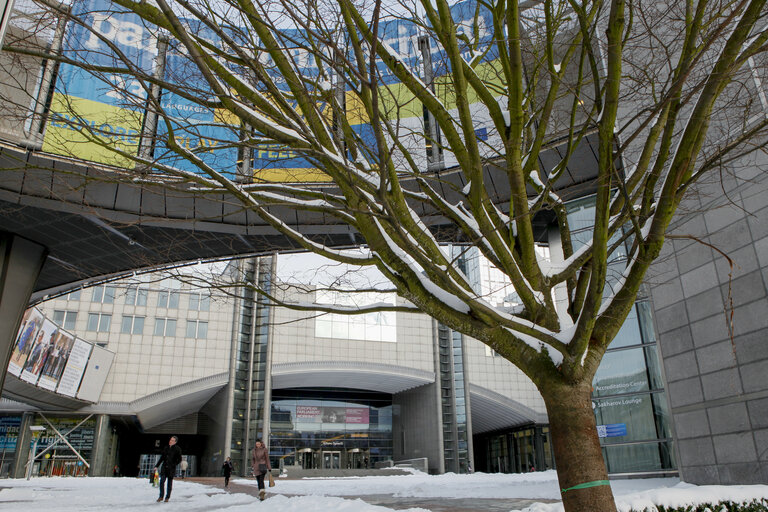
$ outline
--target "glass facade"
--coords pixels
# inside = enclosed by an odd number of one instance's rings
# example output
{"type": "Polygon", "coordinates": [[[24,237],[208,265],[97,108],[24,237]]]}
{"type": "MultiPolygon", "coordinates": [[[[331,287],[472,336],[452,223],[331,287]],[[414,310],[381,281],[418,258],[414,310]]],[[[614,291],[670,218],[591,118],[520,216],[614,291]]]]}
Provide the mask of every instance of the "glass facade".
{"type": "MultiPolygon", "coordinates": [[[[598,426],[598,433],[609,473],[632,473],[673,471],[676,466],[673,453],[669,414],[660,368],[650,306],[641,289],[637,302],[606,352],[593,380],[593,406],[598,426]]],[[[569,219],[575,251],[591,237],[591,229],[594,216],[594,198],[590,197],[569,204],[569,219]]],[[[626,266],[627,253],[623,245],[609,256],[607,286],[614,286],[626,266]]]]}
{"type": "MultiPolygon", "coordinates": [[[[636,303],[606,352],[593,380],[592,399],[601,446],[609,473],[668,473],[676,470],[667,402],[657,350],[650,304],[642,289],[636,303]]],[[[536,425],[478,436],[476,445],[483,448],[476,450],[477,468],[493,472],[522,472],[555,467],[547,427],[536,425]]],[[[591,240],[594,217],[594,197],[588,197],[568,204],[568,217],[574,252],[591,240]]],[[[627,265],[627,252],[624,245],[618,244],[616,250],[609,256],[606,280],[606,295],[611,294],[627,265]]],[[[514,294],[509,294],[504,301],[514,300],[514,294]]],[[[615,235],[612,242],[619,241],[619,235],[615,235]]]]}
{"type": "Polygon", "coordinates": [[[65,435],[69,445],[65,444],[45,422],[41,421],[35,422],[48,428],[39,438],[37,446],[37,458],[33,466],[32,474],[38,476],[84,476],[88,474],[89,470],[83,463],[80,457],[88,461],[92,461],[92,455],[96,425],[96,419],[70,418],[55,418],[49,417],[48,421],[60,432],[65,435]],[[45,452],[48,456],[40,457],[45,452]],[[79,457],[73,450],[77,451],[79,457]]]}
{"type": "MultiPolygon", "coordinates": [[[[249,290],[245,290],[240,300],[236,349],[235,356],[235,379],[233,383],[233,411],[230,455],[244,475],[250,473],[250,451],[256,439],[261,438],[265,400],[265,389],[270,306],[268,299],[249,290]]],[[[270,293],[271,289],[272,263],[271,257],[239,261],[241,276],[248,282],[257,282],[260,288],[270,293]]]]}
{"type": "Polygon", "coordinates": [[[517,473],[554,469],[554,458],[551,448],[548,426],[540,425],[531,425],[501,433],[492,433],[479,436],[476,442],[476,446],[484,448],[475,451],[476,461],[479,470],[488,472],[517,473]]]}
{"type": "Polygon", "coordinates": [[[593,381],[593,403],[601,442],[609,473],[669,471],[675,469],[670,420],[657,351],[647,300],[639,300],[617,336],[606,353],[593,381]]]}
{"type": "Polygon", "coordinates": [[[376,462],[392,459],[393,451],[392,428],[392,396],[381,393],[335,389],[293,389],[289,390],[275,390],[272,395],[270,449],[272,467],[297,466],[304,469],[350,469],[373,468],[376,462]]]}
{"type": "MultiPolygon", "coordinates": [[[[443,459],[446,472],[469,473],[473,456],[468,421],[469,400],[467,390],[464,367],[464,336],[441,323],[437,323],[437,337],[439,360],[439,377],[443,439],[443,459]]],[[[451,247],[453,257],[457,259],[460,269],[466,274],[471,275],[465,251],[456,247],[451,247]]]]}
{"type": "Polygon", "coordinates": [[[19,431],[21,423],[21,415],[4,415],[0,417],[0,478],[5,478],[9,477],[17,452],[19,431]]]}
{"type": "MultiPolygon", "coordinates": [[[[392,312],[381,311],[372,313],[349,315],[329,313],[318,315],[315,320],[315,335],[320,338],[348,339],[389,342],[397,342],[396,313],[392,312]]],[[[317,290],[316,295],[316,303],[321,304],[356,307],[379,303],[396,304],[395,294],[390,293],[346,293],[338,291],[317,290]]]]}

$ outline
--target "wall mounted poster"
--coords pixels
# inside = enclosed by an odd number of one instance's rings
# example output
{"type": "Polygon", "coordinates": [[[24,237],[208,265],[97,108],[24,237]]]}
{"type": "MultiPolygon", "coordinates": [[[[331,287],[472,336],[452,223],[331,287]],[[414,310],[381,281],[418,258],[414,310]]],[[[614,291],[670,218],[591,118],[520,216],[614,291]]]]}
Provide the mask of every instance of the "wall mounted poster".
{"type": "Polygon", "coordinates": [[[36,338],[22,371],[20,378],[23,380],[32,384],[36,384],[44,365],[52,350],[59,331],[57,326],[52,322],[47,319],[45,319],[41,328],[38,330],[36,338]]]}
{"type": "Polygon", "coordinates": [[[57,391],[60,394],[71,397],[75,396],[77,392],[91,352],[92,345],[80,339],[76,339],[73,345],[68,361],[60,379],[57,391]]]}
{"type": "Polygon", "coordinates": [[[38,385],[40,387],[51,391],[55,391],[65,367],[68,358],[75,340],[74,336],[63,331],[59,331],[52,350],[43,368],[38,385]]]}
{"type": "Polygon", "coordinates": [[[36,308],[28,308],[24,315],[14,348],[12,352],[8,368],[8,372],[17,377],[19,377],[22,371],[37,336],[37,334],[43,323],[43,316],[36,308]]]}

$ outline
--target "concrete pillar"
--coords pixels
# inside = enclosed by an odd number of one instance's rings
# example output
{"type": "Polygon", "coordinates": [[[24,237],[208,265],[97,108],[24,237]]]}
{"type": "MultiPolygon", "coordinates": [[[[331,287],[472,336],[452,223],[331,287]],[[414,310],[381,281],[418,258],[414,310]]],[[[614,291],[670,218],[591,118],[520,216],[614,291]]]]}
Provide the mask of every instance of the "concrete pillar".
{"type": "Polygon", "coordinates": [[[13,478],[24,478],[26,474],[26,466],[29,457],[31,437],[31,431],[29,427],[34,424],[35,417],[35,413],[25,412],[22,416],[17,442],[16,455],[15,463],[11,471],[9,476],[13,478]]]}
{"type": "Polygon", "coordinates": [[[9,233],[0,232],[0,370],[0,391],[2,391],[6,372],[17,333],[24,312],[28,305],[30,297],[47,255],[47,249],[41,245],[9,233]]]}
{"type": "Polygon", "coordinates": [[[13,0],[0,0],[0,51],[2,51],[2,44],[7,26],[7,24],[9,21],[12,9],[13,4],[13,0]]]}
{"type": "Polygon", "coordinates": [[[112,476],[112,468],[115,458],[111,449],[113,445],[112,440],[112,434],[109,415],[102,414],[97,416],[92,450],[88,475],[94,477],[99,477],[112,476]]]}

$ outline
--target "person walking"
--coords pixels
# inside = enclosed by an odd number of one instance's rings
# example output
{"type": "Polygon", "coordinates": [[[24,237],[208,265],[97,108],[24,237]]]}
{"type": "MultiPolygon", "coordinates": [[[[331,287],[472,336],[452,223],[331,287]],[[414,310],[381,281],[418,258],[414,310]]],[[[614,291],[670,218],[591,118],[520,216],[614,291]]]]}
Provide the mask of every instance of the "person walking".
{"type": "Polygon", "coordinates": [[[264,481],[267,471],[271,471],[271,467],[269,457],[269,453],[266,447],[262,441],[259,438],[255,443],[252,453],[252,465],[253,471],[256,477],[259,491],[259,499],[263,501],[265,498],[265,488],[264,481]]]}
{"type": "Polygon", "coordinates": [[[163,501],[168,502],[171,495],[173,479],[176,471],[176,466],[182,461],[182,453],[180,447],[177,447],[178,437],[174,435],[169,440],[168,446],[164,448],[155,466],[154,470],[160,470],[159,495],[157,502],[163,501]],[[167,489],[164,488],[167,481],[167,489]]]}
{"type": "Polygon", "coordinates": [[[185,458],[181,462],[181,479],[185,479],[188,468],[188,462],[185,458]]]}
{"type": "Polygon", "coordinates": [[[231,462],[231,457],[227,457],[222,467],[225,483],[225,488],[227,488],[229,483],[230,478],[233,471],[234,470],[232,460],[231,462]]]}

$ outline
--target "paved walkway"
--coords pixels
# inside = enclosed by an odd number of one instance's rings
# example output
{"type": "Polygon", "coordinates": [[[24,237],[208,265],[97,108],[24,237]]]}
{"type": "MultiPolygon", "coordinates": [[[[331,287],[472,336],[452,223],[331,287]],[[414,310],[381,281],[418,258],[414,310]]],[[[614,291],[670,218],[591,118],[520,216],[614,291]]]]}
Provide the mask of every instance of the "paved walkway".
{"type": "MultiPolygon", "coordinates": [[[[346,499],[360,499],[370,504],[388,507],[397,510],[412,508],[421,508],[436,512],[507,512],[522,509],[536,502],[554,502],[555,500],[502,499],[450,498],[432,498],[396,497],[390,495],[378,494],[376,495],[342,496],[346,499]]],[[[232,481],[228,487],[229,492],[242,493],[257,496],[259,491],[256,486],[238,484],[232,481]]],[[[224,489],[223,477],[194,477],[186,480],[224,489]]],[[[272,493],[268,488],[267,497],[272,493]]]]}

